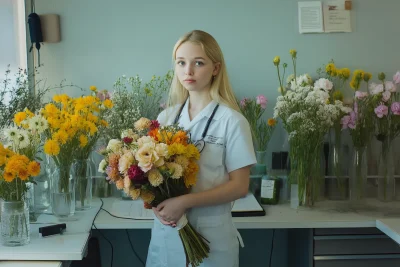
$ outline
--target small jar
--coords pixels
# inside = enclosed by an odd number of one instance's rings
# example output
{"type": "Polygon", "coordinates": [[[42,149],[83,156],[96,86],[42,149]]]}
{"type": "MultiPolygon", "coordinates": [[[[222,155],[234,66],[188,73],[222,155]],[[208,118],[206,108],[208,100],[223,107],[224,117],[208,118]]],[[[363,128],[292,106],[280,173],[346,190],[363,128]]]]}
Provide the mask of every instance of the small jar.
{"type": "Polygon", "coordinates": [[[261,204],[274,205],[278,204],[279,200],[279,179],[266,175],[264,175],[262,179],[261,186],[261,204]]]}

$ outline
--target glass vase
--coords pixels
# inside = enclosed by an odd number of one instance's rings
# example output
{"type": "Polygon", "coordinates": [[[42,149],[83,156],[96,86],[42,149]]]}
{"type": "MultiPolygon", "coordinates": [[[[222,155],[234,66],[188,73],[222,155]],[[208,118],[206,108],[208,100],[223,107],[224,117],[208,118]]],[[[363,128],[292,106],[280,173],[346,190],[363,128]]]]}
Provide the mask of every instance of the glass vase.
{"type": "Polygon", "coordinates": [[[30,234],[29,207],[27,203],[23,201],[3,201],[1,204],[2,217],[1,220],[1,241],[4,246],[22,246],[28,244],[30,241],[30,234]]]}
{"type": "Polygon", "coordinates": [[[95,166],[93,162],[89,159],[84,159],[82,160],[77,160],[73,163],[72,168],[75,179],[76,177],[75,190],[75,200],[76,210],[86,210],[91,208],[92,194],[92,178],[94,171],[95,166]]]}
{"type": "Polygon", "coordinates": [[[267,164],[266,166],[267,151],[255,151],[257,163],[252,167],[251,174],[254,175],[263,175],[267,173],[267,164]]]}
{"type": "Polygon", "coordinates": [[[330,135],[329,153],[328,160],[329,158],[328,171],[328,175],[332,177],[332,180],[335,180],[335,182],[330,184],[330,186],[334,186],[336,188],[332,188],[332,191],[337,190],[336,192],[338,193],[336,198],[342,199],[346,198],[346,180],[343,175],[344,171],[343,170],[343,160],[344,158],[342,148],[342,133],[340,125],[339,126],[335,125],[330,131],[329,135],[330,135]]]}
{"type": "Polygon", "coordinates": [[[392,140],[386,136],[381,142],[381,151],[379,159],[378,180],[378,199],[382,201],[388,202],[389,201],[393,201],[395,197],[395,185],[394,172],[393,157],[392,140]]]}
{"type": "Polygon", "coordinates": [[[361,147],[354,147],[353,151],[351,168],[350,171],[350,190],[349,195],[351,201],[358,201],[364,199],[366,194],[367,170],[367,164],[366,145],[361,147]]]}
{"type": "Polygon", "coordinates": [[[54,215],[60,219],[65,219],[74,215],[75,213],[75,179],[72,174],[71,169],[71,164],[62,164],[59,166],[55,166],[55,170],[52,176],[51,183],[51,190],[52,210],[54,215]]]}

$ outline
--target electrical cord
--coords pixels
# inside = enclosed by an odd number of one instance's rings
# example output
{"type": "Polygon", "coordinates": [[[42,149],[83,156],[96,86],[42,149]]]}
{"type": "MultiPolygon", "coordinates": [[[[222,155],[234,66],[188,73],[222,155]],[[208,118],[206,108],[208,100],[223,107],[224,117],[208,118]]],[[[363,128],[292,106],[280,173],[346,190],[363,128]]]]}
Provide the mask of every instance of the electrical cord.
{"type": "Polygon", "coordinates": [[[273,266],[271,265],[272,263],[273,250],[274,244],[274,239],[275,229],[272,229],[272,234],[271,249],[269,261],[269,267],[273,266]]]}
{"type": "MultiPolygon", "coordinates": [[[[131,220],[141,220],[139,219],[130,218],[124,217],[120,217],[112,214],[108,211],[103,208],[104,203],[102,199],[100,198],[102,204],[101,204],[100,208],[96,214],[93,220],[92,225],[111,246],[111,267],[113,266],[113,254],[114,248],[110,240],[106,238],[102,232],[95,226],[94,222],[96,219],[100,211],[102,210],[109,214],[111,216],[115,218],[131,220]]],[[[129,234],[128,229],[125,229],[126,231],[127,236],[132,250],[135,255],[142,264],[145,267],[145,263],[144,262],[139,256],[135,249],[134,250],[133,244],[130,238],[129,234]]]]}

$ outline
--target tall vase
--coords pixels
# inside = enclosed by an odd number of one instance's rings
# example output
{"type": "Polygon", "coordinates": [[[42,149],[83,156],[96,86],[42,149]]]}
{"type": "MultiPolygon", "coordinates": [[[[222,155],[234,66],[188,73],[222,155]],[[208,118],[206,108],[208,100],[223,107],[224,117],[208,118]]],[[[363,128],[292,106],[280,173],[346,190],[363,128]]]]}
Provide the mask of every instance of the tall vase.
{"type": "Polygon", "coordinates": [[[259,199],[261,194],[261,184],[262,176],[267,174],[267,168],[266,163],[267,155],[267,151],[255,151],[257,163],[253,166],[251,172],[252,176],[250,182],[249,188],[250,192],[252,192],[257,199],[259,199]]]}
{"type": "Polygon", "coordinates": [[[56,166],[51,181],[51,188],[52,210],[54,215],[59,218],[62,219],[73,216],[75,213],[75,178],[72,174],[71,169],[71,164],[61,164],[60,166],[56,166]]]}
{"type": "Polygon", "coordinates": [[[75,188],[75,192],[76,210],[86,210],[91,208],[92,194],[92,179],[95,167],[93,162],[89,159],[77,160],[73,163],[72,168],[73,173],[76,178],[75,188]]]}
{"type": "Polygon", "coordinates": [[[364,199],[366,194],[367,170],[367,164],[366,145],[361,147],[354,147],[352,158],[352,163],[350,171],[350,193],[349,191],[351,201],[358,201],[364,199]]]}
{"type": "Polygon", "coordinates": [[[378,199],[382,201],[388,202],[389,201],[393,201],[395,197],[395,184],[394,173],[393,156],[392,141],[388,136],[381,141],[381,147],[382,147],[379,160],[379,167],[378,172],[379,176],[378,181],[378,199]]]}
{"type": "Polygon", "coordinates": [[[24,201],[2,201],[0,210],[2,211],[1,226],[1,241],[4,246],[20,246],[28,244],[30,241],[30,230],[29,209],[28,204],[24,201]]]}

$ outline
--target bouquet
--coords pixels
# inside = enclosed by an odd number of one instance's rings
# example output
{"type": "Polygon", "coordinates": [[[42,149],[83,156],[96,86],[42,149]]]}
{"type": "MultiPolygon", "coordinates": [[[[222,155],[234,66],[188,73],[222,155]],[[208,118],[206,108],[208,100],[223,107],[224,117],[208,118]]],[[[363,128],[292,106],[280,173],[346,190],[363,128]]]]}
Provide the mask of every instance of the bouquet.
{"type": "MultiPolygon", "coordinates": [[[[116,184],[118,189],[122,189],[134,199],[142,198],[145,208],[151,208],[156,206],[167,199],[189,193],[192,186],[196,184],[198,168],[197,160],[200,156],[198,149],[191,143],[188,132],[176,125],[160,127],[159,123],[155,120],[150,120],[146,118],[140,118],[134,125],[134,129],[130,129],[123,132],[120,139],[114,139],[110,140],[106,149],[103,153],[105,157],[99,165],[99,171],[107,174],[107,179],[116,184]]],[[[193,228],[184,215],[177,223],[179,235],[183,243],[188,261],[192,266],[199,266],[203,259],[208,257],[209,247],[204,238],[193,228]]]]}
{"type": "MultiPolygon", "coordinates": [[[[305,74],[294,78],[290,83],[289,87],[283,87],[282,82],[283,78],[279,77],[281,96],[278,97],[276,105],[274,109],[274,117],[282,120],[284,127],[289,134],[291,169],[291,176],[296,178],[299,186],[299,200],[300,204],[313,205],[317,195],[321,175],[320,162],[320,154],[322,149],[322,145],[325,135],[332,126],[342,111],[347,111],[340,100],[330,104],[329,97],[329,93],[333,86],[329,81],[324,81],[318,80],[313,84],[309,76],[305,74]]],[[[279,69],[280,57],[275,57],[273,63],[279,69]]],[[[296,59],[297,51],[291,50],[292,59],[296,59]]]]}
{"type": "Polygon", "coordinates": [[[275,128],[276,123],[275,119],[271,118],[267,120],[261,118],[266,108],[267,101],[266,97],[262,95],[258,95],[255,99],[249,98],[244,98],[240,101],[239,106],[242,113],[246,118],[249,122],[253,137],[256,148],[259,151],[263,151],[267,150],[268,143],[270,139],[275,128]]]}

